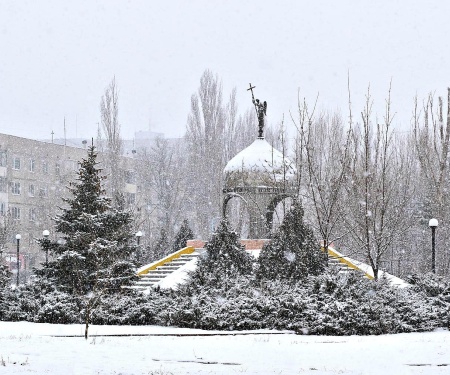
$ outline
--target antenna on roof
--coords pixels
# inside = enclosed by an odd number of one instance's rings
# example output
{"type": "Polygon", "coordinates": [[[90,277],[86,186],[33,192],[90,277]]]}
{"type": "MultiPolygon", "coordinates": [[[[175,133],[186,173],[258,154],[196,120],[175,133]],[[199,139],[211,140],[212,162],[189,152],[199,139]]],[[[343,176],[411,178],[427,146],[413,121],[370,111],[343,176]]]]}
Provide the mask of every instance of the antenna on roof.
{"type": "Polygon", "coordinates": [[[64,118],[64,146],[66,146],[66,130],[65,115],[64,118]]]}

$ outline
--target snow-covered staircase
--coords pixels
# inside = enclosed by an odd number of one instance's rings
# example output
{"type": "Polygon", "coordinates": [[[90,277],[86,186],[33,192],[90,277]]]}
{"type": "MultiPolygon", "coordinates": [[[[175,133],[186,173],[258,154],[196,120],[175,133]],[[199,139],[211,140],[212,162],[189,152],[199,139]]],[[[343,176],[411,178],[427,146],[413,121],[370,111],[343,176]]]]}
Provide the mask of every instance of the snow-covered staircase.
{"type": "MultiPolygon", "coordinates": [[[[329,266],[337,267],[339,274],[344,274],[350,272],[360,272],[362,276],[368,279],[372,280],[374,279],[373,270],[369,265],[362,262],[357,261],[342,254],[337,251],[332,247],[328,247],[328,258],[329,266]]],[[[409,284],[403,280],[384,271],[380,270],[378,274],[378,278],[384,277],[389,281],[391,285],[396,287],[403,288],[409,286],[409,284]]],[[[322,246],[322,252],[324,249],[322,246]]]]}
{"type": "Polygon", "coordinates": [[[156,286],[167,287],[172,287],[184,280],[187,275],[187,272],[195,269],[198,256],[205,250],[203,249],[196,249],[192,247],[186,247],[169,255],[162,259],[142,267],[137,270],[138,280],[132,288],[135,289],[144,291],[156,286]]]}
{"type": "MultiPolygon", "coordinates": [[[[186,280],[189,272],[196,269],[198,258],[206,249],[189,246],[173,253],[160,260],[142,267],[137,270],[137,274],[139,279],[132,288],[145,292],[155,287],[168,288],[172,289],[186,280]]],[[[328,265],[336,268],[339,274],[346,274],[350,272],[359,272],[361,276],[370,279],[374,279],[373,273],[371,267],[364,263],[355,260],[340,253],[330,246],[328,249],[328,265]]],[[[409,284],[399,278],[379,270],[379,277],[386,277],[392,285],[402,288],[409,284]]],[[[253,250],[248,252],[255,256],[259,256],[259,251],[253,250]]]]}
{"type": "MultiPolygon", "coordinates": [[[[373,277],[355,264],[355,262],[350,260],[350,258],[346,257],[339,253],[335,250],[329,246],[328,251],[328,266],[333,267],[337,269],[339,274],[347,274],[351,272],[360,272],[364,277],[369,279],[373,279],[373,277]]],[[[324,251],[323,247],[321,251],[324,251]]]]}

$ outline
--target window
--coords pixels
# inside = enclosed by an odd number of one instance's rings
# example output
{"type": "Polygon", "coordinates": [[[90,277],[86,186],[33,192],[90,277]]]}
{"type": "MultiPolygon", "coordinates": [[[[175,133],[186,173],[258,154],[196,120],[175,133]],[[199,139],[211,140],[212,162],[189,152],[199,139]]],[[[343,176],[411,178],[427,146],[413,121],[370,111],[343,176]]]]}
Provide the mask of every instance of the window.
{"type": "Polygon", "coordinates": [[[126,198],[127,204],[131,204],[130,205],[135,203],[135,194],[133,193],[126,193],[126,198]]]}
{"type": "Polygon", "coordinates": [[[42,164],[42,169],[44,174],[48,174],[48,163],[47,161],[43,161],[42,164]]]}
{"type": "Polygon", "coordinates": [[[0,150],[0,166],[2,167],[6,167],[7,165],[7,152],[4,150],[0,150]]]}
{"type": "Polygon", "coordinates": [[[33,222],[36,221],[36,209],[34,208],[30,208],[29,211],[29,221],[33,222]]]}
{"type": "Polygon", "coordinates": [[[29,170],[30,172],[34,172],[35,170],[35,160],[33,159],[29,159],[29,170]]]}
{"type": "Polygon", "coordinates": [[[11,215],[13,220],[20,220],[20,208],[16,207],[12,207],[11,210],[11,215]]]}
{"type": "Polygon", "coordinates": [[[134,184],[135,182],[135,175],[133,171],[127,170],[129,171],[124,171],[125,177],[125,182],[129,184],[134,184]]]}
{"type": "Polygon", "coordinates": [[[48,190],[46,186],[42,187],[41,187],[39,191],[39,197],[47,197],[48,195],[48,190]]]}
{"type": "Polygon", "coordinates": [[[60,163],[57,162],[55,165],[55,171],[56,175],[60,175],[60,163]]]}
{"type": "Polygon", "coordinates": [[[29,187],[29,195],[30,197],[34,197],[35,195],[35,186],[32,184],[30,184],[29,187]]]}
{"type": "Polygon", "coordinates": [[[11,187],[11,191],[13,195],[20,195],[21,193],[21,189],[20,182],[12,182],[11,187]]]}
{"type": "Polygon", "coordinates": [[[6,193],[7,191],[7,178],[5,177],[0,177],[0,192],[6,193]]]}
{"type": "Polygon", "coordinates": [[[6,204],[4,202],[0,202],[0,214],[1,216],[5,216],[6,214],[6,204]]]}
{"type": "Polygon", "coordinates": [[[16,170],[20,170],[20,158],[18,157],[14,157],[13,162],[13,169],[16,170]]]}

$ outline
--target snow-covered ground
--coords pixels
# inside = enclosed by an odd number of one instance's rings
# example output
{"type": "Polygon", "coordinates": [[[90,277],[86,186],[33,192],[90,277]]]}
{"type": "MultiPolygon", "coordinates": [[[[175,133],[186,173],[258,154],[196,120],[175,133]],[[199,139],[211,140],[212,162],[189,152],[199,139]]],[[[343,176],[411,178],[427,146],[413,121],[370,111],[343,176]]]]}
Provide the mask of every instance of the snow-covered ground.
{"type": "Polygon", "coordinates": [[[101,374],[305,374],[397,374],[450,374],[450,332],[441,329],[436,332],[362,337],[300,336],[287,332],[261,331],[231,333],[217,336],[210,331],[149,326],[143,327],[91,326],[90,331],[92,335],[101,335],[87,340],[81,337],[84,331],[82,325],[60,325],[0,322],[0,374],[78,374],[82,375],[101,374]],[[100,336],[117,334],[137,334],[142,336],[100,336]],[[60,337],[65,335],[78,335],[78,337],[60,337]]]}

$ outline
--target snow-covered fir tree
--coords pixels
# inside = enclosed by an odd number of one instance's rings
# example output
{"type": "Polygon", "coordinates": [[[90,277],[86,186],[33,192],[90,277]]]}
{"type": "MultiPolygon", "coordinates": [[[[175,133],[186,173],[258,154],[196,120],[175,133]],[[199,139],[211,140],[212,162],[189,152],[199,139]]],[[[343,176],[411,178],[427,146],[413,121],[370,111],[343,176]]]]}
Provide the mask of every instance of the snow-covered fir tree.
{"type": "Polygon", "coordinates": [[[10,279],[11,275],[11,273],[6,265],[1,263],[3,259],[0,258],[0,290],[10,285],[11,281],[10,279]]]}
{"type": "Polygon", "coordinates": [[[216,230],[212,235],[211,240],[205,244],[206,255],[200,259],[197,269],[193,275],[192,281],[202,284],[213,283],[222,283],[234,278],[240,274],[245,275],[251,273],[253,268],[253,260],[251,256],[245,252],[245,248],[241,245],[238,234],[231,230],[227,220],[223,219],[219,224],[216,230]]]}
{"type": "Polygon", "coordinates": [[[149,256],[148,261],[154,261],[162,258],[168,255],[171,251],[170,242],[168,238],[167,232],[165,228],[161,228],[160,231],[159,235],[156,240],[154,244],[150,247],[150,252],[149,256]]]}
{"type": "Polygon", "coordinates": [[[174,241],[172,248],[173,251],[176,251],[182,248],[186,247],[187,241],[194,238],[194,234],[191,228],[190,227],[187,219],[184,219],[182,224],[179,230],[175,236],[174,241]]]}
{"type": "Polygon", "coordinates": [[[272,240],[267,244],[263,248],[258,259],[258,277],[262,279],[282,279],[295,281],[304,278],[309,275],[316,275],[322,272],[325,266],[325,258],[323,253],[321,252],[319,243],[314,236],[312,231],[303,221],[304,212],[300,202],[295,202],[290,211],[288,211],[282,223],[275,234],[272,240]]]}
{"type": "Polygon", "coordinates": [[[53,259],[44,270],[37,271],[38,275],[49,277],[61,291],[78,296],[87,295],[95,291],[110,292],[118,292],[122,286],[130,285],[135,278],[134,265],[130,260],[135,248],[135,241],[132,226],[132,214],[128,211],[111,207],[111,199],[105,196],[102,181],[101,170],[97,167],[95,146],[89,148],[87,158],[82,160],[76,182],[71,183],[69,187],[72,197],[63,200],[66,204],[61,213],[54,219],[56,232],[59,233],[60,241],[41,241],[41,246],[48,246],[49,252],[53,255],[53,259]]]}
{"type": "Polygon", "coordinates": [[[6,308],[7,292],[11,282],[10,278],[11,274],[7,266],[1,263],[2,259],[0,257],[0,318],[1,320],[6,308]]]}

